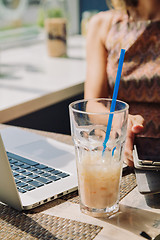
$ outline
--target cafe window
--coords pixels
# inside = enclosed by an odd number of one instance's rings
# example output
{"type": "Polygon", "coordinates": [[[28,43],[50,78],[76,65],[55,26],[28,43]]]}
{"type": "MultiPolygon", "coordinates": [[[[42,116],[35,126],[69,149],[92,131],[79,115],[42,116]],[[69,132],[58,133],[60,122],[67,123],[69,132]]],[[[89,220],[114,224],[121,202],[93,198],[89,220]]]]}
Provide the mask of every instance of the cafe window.
{"type": "MultiPolygon", "coordinates": [[[[0,44],[2,49],[9,46],[19,44],[19,42],[34,40],[42,34],[41,28],[38,24],[39,13],[44,1],[47,0],[0,0],[0,44]]],[[[70,28],[70,34],[74,34],[78,33],[79,29],[79,0],[66,0],[68,6],[70,22],[69,24],[70,28]]]]}
{"type": "Polygon", "coordinates": [[[30,41],[38,37],[40,33],[40,29],[38,28],[37,21],[37,17],[38,11],[40,4],[40,0],[1,0],[0,3],[0,41],[1,49],[4,49],[11,46],[18,45],[18,44],[26,41],[30,41]]]}

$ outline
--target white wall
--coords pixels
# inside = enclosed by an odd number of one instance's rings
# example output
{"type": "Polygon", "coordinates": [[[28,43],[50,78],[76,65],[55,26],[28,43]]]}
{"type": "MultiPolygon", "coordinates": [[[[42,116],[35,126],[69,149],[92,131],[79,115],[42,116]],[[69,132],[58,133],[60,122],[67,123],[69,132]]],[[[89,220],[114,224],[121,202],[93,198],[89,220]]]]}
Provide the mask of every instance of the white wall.
{"type": "Polygon", "coordinates": [[[74,35],[72,34],[77,34],[79,31],[79,0],[67,0],[68,2],[68,7],[70,18],[69,30],[69,34],[74,35]]]}

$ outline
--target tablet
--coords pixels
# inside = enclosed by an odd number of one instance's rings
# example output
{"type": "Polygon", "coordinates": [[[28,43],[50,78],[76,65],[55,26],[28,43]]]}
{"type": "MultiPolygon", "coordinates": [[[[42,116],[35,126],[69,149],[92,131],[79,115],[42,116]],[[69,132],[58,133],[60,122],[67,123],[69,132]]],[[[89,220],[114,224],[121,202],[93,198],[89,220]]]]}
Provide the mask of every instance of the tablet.
{"type": "Polygon", "coordinates": [[[152,138],[142,137],[138,137],[137,139],[136,137],[134,144],[133,157],[135,168],[139,169],[150,170],[160,170],[160,138],[152,138]]]}

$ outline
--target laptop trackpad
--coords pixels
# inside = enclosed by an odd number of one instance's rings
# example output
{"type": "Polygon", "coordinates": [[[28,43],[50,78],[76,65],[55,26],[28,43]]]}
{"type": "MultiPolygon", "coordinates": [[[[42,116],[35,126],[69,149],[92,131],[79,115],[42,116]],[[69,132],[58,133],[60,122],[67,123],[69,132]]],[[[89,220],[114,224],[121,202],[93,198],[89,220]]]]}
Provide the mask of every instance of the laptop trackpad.
{"type": "Polygon", "coordinates": [[[43,159],[48,158],[46,159],[51,159],[65,155],[68,152],[66,151],[58,148],[50,144],[44,140],[40,140],[38,141],[37,141],[26,144],[17,147],[15,148],[24,153],[28,155],[28,154],[34,158],[35,157],[41,158],[43,159]]]}
{"type": "MultiPolygon", "coordinates": [[[[61,148],[55,146],[55,144],[52,144],[52,141],[50,142],[47,141],[42,139],[43,140],[40,140],[25,144],[19,146],[14,149],[18,150],[15,152],[17,152],[23,156],[26,156],[32,158],[33,160],[37,160],[42,163],[48,164],[57,168],[61,168],[65,165],[69,164],[69,162],[73,160],[75,157],[73,154],[63,149],[63,143],[61,148]]],[[[60,145],[62,144],[60,143],[59,143],[60,145]]]]}

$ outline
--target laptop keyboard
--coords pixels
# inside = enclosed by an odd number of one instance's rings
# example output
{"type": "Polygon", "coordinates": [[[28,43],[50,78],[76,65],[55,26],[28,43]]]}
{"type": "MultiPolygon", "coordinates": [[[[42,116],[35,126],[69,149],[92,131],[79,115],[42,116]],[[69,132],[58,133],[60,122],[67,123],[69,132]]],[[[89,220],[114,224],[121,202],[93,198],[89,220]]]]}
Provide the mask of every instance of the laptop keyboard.
{"type": "Polygon", "coordinates": [[[27,191],[31,191],[37,188],[44,186],[45,184],[49,184],[53,182],[61,180],[63,178],[70,176],[68,173],[64,172],[61,171],[40,163],[31,160],[12,153],[11,152],[7,152],[7,154],[15,181],[18,191],[22,193],[26,193],[27,191]]]}

